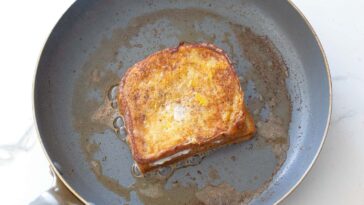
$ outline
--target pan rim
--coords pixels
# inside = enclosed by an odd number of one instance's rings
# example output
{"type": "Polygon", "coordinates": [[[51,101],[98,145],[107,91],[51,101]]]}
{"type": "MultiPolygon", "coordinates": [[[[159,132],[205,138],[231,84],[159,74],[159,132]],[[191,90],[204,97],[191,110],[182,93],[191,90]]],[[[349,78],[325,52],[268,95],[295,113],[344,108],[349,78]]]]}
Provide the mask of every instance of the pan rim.
{"type": "Polygon", "coordinates": [[[324,144],[326,140],[329,127],[330,127],[332,110],[332,82],[330,70],[327,58],[321,42],[318,36],[313,27],[301,10],[297,7],[295,3],[292,2],[292,0],[287,1],[294,10],[299,14],[314,37],[319,48],[323,59],[324,61],[329,88],[329,106],[326,125],[325,128],[322,138],[321,142],[311,162],[303,174],[290,189],[290,190],[283,195],[280,199],[275,202],[275,204],[279,204],[280,203],[287,197],[297,189],[297,188],[312,169],[312,168],[316,162],[318,157],[322,150],[324,144]]]}
{"type": "MultiPolygon", "coordinates": [[[[329,91],[329,104],[327,116],[326,120],[327,120],[325,128],[323,134],[321,142],[312,160],[309,165],[301,176],[289,190],[277,200],[274,204],[279,204],[287,197],[296,190],[296,189],[312,169],[315,164],[325,142],[327,137],[328,130],[330,126],[331,121],[330,121],[332,113],[332,82],[330,70],[327,58],[321,42],[317,34],[305,15],[303,13],[296,5],[292,0],[287,0],[287,2],[300,16],[302,20],[303,20],[313,36],[320,50],[321,55],[324,61],[325,68],[328,81],[329,91]]],[[[59,180],[63,183],[70,192],[84,204],[89,204],[77,191],[72,188],[70,184],[66,181],[57,169],[51,160],[49,155],[43,143],[42,139],[40,135],[36,116],[35,107],[35,87],[38,68],[43,51],[43,47],[44,48],[50,36],[54,29],[58,25],[59,19],[54,25],[47,36],[43,42],[42,50],[38,56],[36,67],[33,74],[32,90],[33,90],[32,96],[32,101],[33,119],[35,126],[36,133],[38,142],[39,142],[46,157],[50,165],[51,170],[59,180]]],[[[60,19],[64,16],[67,12],[76,2],[75,0],[63,13],[60,19]]]]}

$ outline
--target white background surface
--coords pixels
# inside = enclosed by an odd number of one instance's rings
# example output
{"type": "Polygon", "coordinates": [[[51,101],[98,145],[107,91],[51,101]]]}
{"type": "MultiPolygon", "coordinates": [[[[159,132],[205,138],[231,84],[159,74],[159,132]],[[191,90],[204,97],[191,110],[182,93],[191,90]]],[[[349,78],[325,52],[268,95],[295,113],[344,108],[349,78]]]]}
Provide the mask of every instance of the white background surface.
{"type": "MultiPolygon", "coordinates": [[[[314,0],[294,0],[294,2],[305,15],[313,26],[321,41],[329,61],[333,83],[333,109],[331,125],[324,147],[314,167],[298,188],[285,200],[282,204],[364,204],[364,35],[364,1],[314,0]]],[[[73,1],[69,0],[55,1],[45,0],[19,1],[1,1],[0,6],[0,117],[1,132],[0,141],[0,204],[27,204],[41,193],[52,185],[52,178],[49,173],[48,163],[35,136],[32,113],[32,82],[38,58],[43,45],[50,31],[63,13],[73,1]],[[30,134],[24,135],[28,129],[30,134]]]]}

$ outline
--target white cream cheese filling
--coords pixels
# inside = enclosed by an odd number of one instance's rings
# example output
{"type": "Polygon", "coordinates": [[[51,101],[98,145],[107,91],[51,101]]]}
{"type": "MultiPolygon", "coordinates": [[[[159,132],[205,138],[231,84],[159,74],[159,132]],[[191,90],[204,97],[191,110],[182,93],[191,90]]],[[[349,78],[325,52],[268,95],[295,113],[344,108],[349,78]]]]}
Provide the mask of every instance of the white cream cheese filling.
{"type": "Polygon", "coordinates": [[[184,150],[176,153],[172,155],[156,161],[152,163],[153,166],[160,165],[164,164],[164,163],[172,160],[180,156],[182,156],[187,154],[192,150],[188,149],[186,150],[184,150]]]}

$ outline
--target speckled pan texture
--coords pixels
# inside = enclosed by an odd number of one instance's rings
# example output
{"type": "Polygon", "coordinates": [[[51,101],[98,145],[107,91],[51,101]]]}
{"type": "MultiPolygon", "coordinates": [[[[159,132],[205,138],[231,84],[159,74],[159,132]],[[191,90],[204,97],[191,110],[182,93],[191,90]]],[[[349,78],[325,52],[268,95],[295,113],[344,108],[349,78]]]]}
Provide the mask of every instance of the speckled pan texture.
{"type": "Polygon", "coordinates": [[[52,32],[42,52],[35,80],[34,105],[39,133],[47,154],[58,175],[81,201],[96,204],[272,204],[278,202],[297,185],[312,165],[320,150],[325,137],[331,110],[331,87],[329,73],[324,55],[314,34],[303,18],[288,1],[234,1],[191,1],[115,1],[79,0],[73,4],[60,20],[52,32]],[[125,129],[119,116],[116,98],[118,83],[128,68],[152,53],[165,48],[177,46],[181,42],[199,42],[212,43],[225,51],[233,63],[245,93],[245,102],[256,123],[257,133],[252,140],[219,149],[202,156],[197,156],[177,165],[156,171],[142,178],[132,171],[133,163],[130,151],[125,141],[125,129]]]}

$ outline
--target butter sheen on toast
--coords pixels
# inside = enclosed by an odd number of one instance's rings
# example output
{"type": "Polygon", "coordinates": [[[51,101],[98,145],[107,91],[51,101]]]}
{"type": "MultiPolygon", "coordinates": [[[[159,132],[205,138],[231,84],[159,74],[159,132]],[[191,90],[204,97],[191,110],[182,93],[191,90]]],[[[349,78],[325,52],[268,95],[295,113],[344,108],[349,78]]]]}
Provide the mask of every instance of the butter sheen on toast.
{"type": "Polygon", "coordinates": [[[244,104],[244,95],[234,68],[228,57],[222,50],[211,44],[201,43],[195,44],[181,44],[175,48],[168,48],[157,52],[147,57],[130,68],[122,78],[118,98],[119,110],[124,120],[127,133],[127,139],[134,159],[142,174],[158,167],[170,164],[200,153],[225,145],[250,139],[255,131],[254,123],[244,104]]]}

